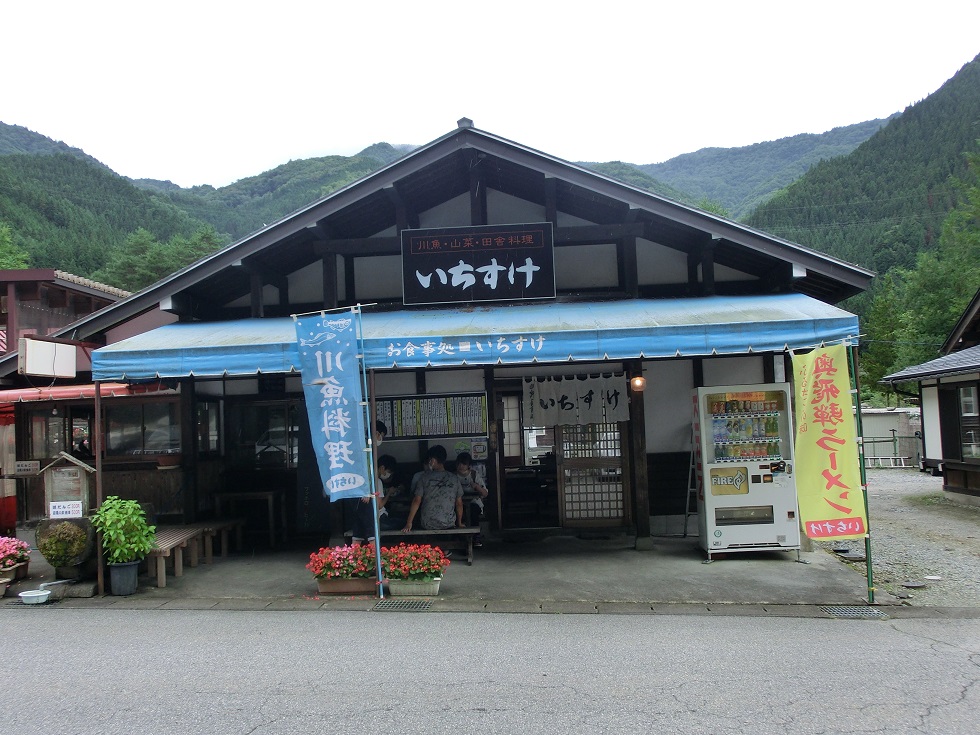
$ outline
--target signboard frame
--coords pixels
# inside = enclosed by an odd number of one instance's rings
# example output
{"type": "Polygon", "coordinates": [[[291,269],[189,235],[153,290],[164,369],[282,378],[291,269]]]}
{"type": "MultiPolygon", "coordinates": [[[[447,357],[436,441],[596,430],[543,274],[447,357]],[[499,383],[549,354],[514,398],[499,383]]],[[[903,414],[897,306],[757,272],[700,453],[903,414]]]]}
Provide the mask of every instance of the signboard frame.
{"type": "Polygon", "coordinates": [[[416,229],[401,230],[403,304],[408,305],[496,301],[552,299],[556,298],[553,225],[549,222],[539,223],[416,229]]]}

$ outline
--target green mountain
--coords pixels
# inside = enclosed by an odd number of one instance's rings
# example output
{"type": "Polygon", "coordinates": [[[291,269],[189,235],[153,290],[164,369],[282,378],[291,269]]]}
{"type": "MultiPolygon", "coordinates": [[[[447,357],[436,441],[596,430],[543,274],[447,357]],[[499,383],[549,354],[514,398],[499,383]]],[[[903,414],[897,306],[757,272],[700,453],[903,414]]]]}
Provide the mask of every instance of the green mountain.
{"type": "Polygon", "coordinates": [[[162,241],[176,235],[190,235],[205,225],[174,204],[135,187],[131,183],[89,157],[52,151],[44,153],[0,155],[0,220],[10,227],[13,244],[29,254],[31,267],[55,268],[88,277],[102,267],[112,252],[121,247],[131,232],[143,227],[162,241]]]}
{"type": "Polygon", "coordinates": [[[78,148],[69,146],[63,142],[57,141],[18,125],[10,125],[0,121],[0,156],[23,154],[34,155],[56,155],[61,154],[71,156],[107,170],[112,170],[99,161],[78,148]]]}
{"type": "Polygon", "coordinates": [[[154,189],[155,195],[197,219],[209,222],[221,233],[225,233],[233,239],[238,239],[301,208],[362,177],[381,167],[381,161],[376,157],[358,155],[353,157],[335,156],[294,160],[258,175],[246,178],[224,187],[196,186],[189,189],[154,189]]]}
{"type": "Polygon", "coordinates": [[[878,119],[834,129],[821,134],[804,134],[737,148],[708,148],[675,157],[663,163],[639,165],[638,169],[653,178],[683,192],[695,201],[708,200],[718,203],[735,219],[740,219],[779,190],[789,185],[819,161],[847,155],[899,114],[886,119],[878,119]]]}
{"type": "Polygon", "coordinates": [[[954,180],[967,176],[966,152],[975,150],[980,133],[980,56],[976,57],[933,94],[910,107],[847,156],[821,161],[795,182],[755,210],[745,220],[748,224],[882,273],[896,266],[913,267],[918,253],[934,248],[943,222],[956,202],[957,191],[954,180]]]}
{"type": "Polygon", "coordinates": [[[635,187],[647,190],[678,201],[693,205],[697,205],[697,197],[692,196],[688,193],[675,188],[643,172],[643,170],[633,164],[615,161],[603,163],[582,163],[578,164],[591,170],[635,187]]]}
{"type": "MultiPolygon", "coordinates": [[[[749,224],[882,272],[896,265],[911,267],[919,250],[930,247],[955,198],[949,177],[964,172],[963,153],[980,134],[980,62],[973,60],[935,94],[887,121],[875,120],[815,135],[803,135],[735,149],[706,149],[659,164],[638,165],[620,162],[582,164],[602,174],[676,200],[714,210],[721,206],[735,218],[776,189],[780,192],[745,218],[749,224]],[[800,179],[783,190],[778,188],[805,171],[800,179]]],[[[201,243],[240,238],[388,164],[412,148],[375,143],[355,156],[329,156],[291,161],[273,169],[220,188],[205,185],[184,189],[168,181],[122,178],[80,150],[17,126],[0,123],[0,220],[10,226],[15,244],[28,252],[33,267],[57,267],[85,276],[101,271],[136,230],[146,230],[135,241],[150,249],[153,242],[192,237],[207,223],[218,232],[201,243]]]]}

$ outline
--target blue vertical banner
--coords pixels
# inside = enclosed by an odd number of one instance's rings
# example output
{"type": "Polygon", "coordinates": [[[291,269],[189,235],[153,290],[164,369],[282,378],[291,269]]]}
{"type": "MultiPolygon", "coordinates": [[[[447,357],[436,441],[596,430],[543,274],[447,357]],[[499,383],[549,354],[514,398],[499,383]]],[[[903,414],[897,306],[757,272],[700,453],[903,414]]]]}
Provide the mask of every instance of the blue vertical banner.
{"type": "Polygon", "coordinates": [[[303,386],[313,445],[318,464],[323,492],[331,501],[372,495],[373,479],[367,447],[369,441],[363,404],[363,383],[359,358],[356,309],[350,311],[294,316],[303,386]]]}

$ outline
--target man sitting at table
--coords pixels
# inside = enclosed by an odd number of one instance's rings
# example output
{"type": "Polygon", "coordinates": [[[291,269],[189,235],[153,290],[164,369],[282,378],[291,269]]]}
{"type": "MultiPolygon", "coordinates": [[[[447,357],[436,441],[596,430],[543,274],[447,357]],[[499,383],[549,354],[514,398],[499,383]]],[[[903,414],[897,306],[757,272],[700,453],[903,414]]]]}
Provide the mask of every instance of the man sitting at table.
{"type": "Polygon", "coordinates": [[[411,491],[413,497],[404,531],[411,531],[417,515],[421,528],[428,530],[440,530],[463,526],[463,489],[456,475],[445,470],[445,462],[448,454],[443,446],[435,445],[428,450],[424,470],[413,477],[411,491]]]}

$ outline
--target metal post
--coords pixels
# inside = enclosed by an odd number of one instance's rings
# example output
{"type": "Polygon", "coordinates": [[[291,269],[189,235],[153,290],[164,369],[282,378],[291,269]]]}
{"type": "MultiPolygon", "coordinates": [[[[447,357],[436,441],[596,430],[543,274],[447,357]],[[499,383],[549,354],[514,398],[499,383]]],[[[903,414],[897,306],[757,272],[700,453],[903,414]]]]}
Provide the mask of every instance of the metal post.
{"type": "Polygon", "coordinates": [[[868,527],[865,534],[865,546],[866,568],[868,591],[868,604],[874,604],[874,590],[871,545],[870,518],[868,499],[867,478],[865,464],[861,410],[860,391],[857,375],[856,365],[857,357],[857,346],[847,345],[849,375],[856,408],[856,426],[858,438],[859,459],[862,491],[868,527]]]}
{"type": "MultiPolygon", "coordinates": [[[[103,429],[101,399],[101,382],[96,380],[94,384],[94,435],[92,444],[95,455],[96,508],[100,507],[103,501],[103,429]]],[[[99,595],[105,595],[105,583],[102,542],[101,534],[96,532],[97,560],[97,587],[99,595]]]]}

